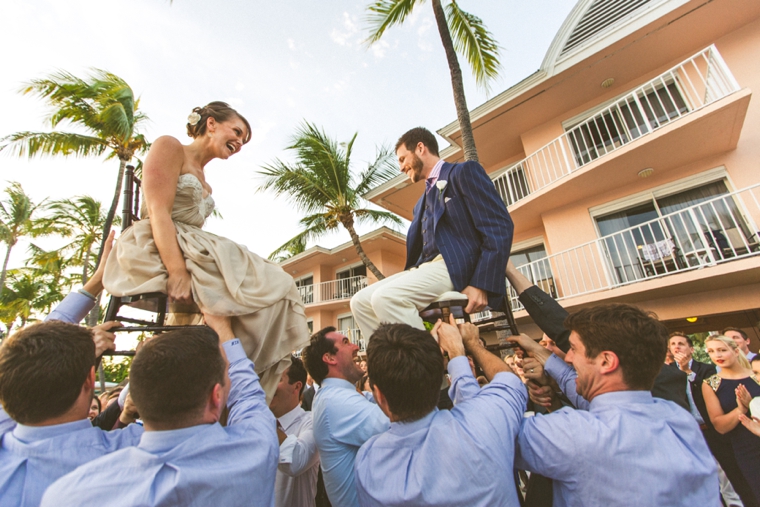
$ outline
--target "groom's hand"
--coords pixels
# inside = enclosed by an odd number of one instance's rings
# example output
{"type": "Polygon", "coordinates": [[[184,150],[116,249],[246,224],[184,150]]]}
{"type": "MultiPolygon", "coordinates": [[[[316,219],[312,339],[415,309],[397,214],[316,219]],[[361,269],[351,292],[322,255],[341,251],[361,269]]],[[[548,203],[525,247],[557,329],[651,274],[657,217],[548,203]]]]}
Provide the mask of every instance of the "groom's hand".
{"type": "Polygon", "coordinates": [[[465,310],[468,314],[480,312],[484,310],[488,304],[487,293],[483,290],[472,286],[468,286],[461,292],[468,297],[468,304],[465,310]]]}

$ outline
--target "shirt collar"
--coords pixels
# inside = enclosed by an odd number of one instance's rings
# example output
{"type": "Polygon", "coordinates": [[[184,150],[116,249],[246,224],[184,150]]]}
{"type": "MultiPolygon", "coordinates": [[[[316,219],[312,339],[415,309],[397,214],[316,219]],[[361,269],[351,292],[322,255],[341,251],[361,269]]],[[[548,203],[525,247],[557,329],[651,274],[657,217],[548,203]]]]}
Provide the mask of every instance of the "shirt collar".
{"type": "Polygon", "coordinates": [[[415,432],[428,427],[437,413],[438,413],[438,409],[434,408],[431,412],[421,419],[417,419],[416,421],[406,422],[392,422],[389,432],[395,435],[402,437],[408,436],[415,432]]]}
{"type": "Polygon", "coordinates": [[[590,410],[592,410],[608,406],[624,406],[630,404],[639,404],[643,403],[648,404],[654,402],[650,391],[640,391],[629,390],[625,391],[617,391],[605,393],[597,396],[590,402],[590,410]]]}
{"type": "Polygon", "coordinates": [[[356,391],[356,386],[352,383],[347,380],[339,378],[325,378],[321,384],[321,388],[334,387],[353,390],[356,391]]]}
{"type": "Polygon", "coordinates": [[[281,424],[284,429],[288,429],[291,425],[300,419],[302,415],[307,412],[303,409],[302,409],[300,405],[296,405],[296,407],[287,413],[278,418],[279,423],[281,424]]]}
{"type": "Polygon", "coordinates": [[[211,424],[203,424],[174,430],[156,431],[145,431],[142,436],[138,447],[154,454],[161,453],[168,451],[190,438],[213,425],[211,424]]]}
{"type": "Polygon", "coordinates": [[[65,434],[90,428],[92,428],[92,422],[88,419],[77,420],[72,422],[46,426],[30,426],[19,424],[14,428],[13,433],[15,438],[23,442],[29,442],[47,439],[59,436],[65,434]]]}
{"type": "Polygon", "coordinates": [[[430,173],[427,179],[427,180],[431,180],[431,185],[435,184],[440,174],[441,169],[444,162],[444,160],[443,159],[439,159],[439,161],[435,164],[430,173]]]}

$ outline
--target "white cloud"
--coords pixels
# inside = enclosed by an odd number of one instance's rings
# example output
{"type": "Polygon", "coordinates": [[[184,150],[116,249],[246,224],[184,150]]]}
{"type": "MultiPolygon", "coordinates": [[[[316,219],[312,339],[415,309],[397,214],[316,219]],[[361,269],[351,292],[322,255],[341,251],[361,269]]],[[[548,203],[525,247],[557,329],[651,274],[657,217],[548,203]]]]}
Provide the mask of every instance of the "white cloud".
{"type": "Polygon", "coordinates": [[[351,39],[359,31],[355,19],[347,12],[343,12],[343,18],[342,29],[334,28],[331,33],[331,39],[338,44],[344,46],[350,46],[357,41],[351,39]]]}
{"type": "Polygon", "coordinates": [[[384,40],[380,40],[371,45],[370,48],[374,56],[379,59],[384,57],[386,53],[386,50],[390,47],[388,43],[384,40]]]}
{"type": "Polygon", "coordinates": [[[296,48],[296,46],[294,41],[292,38],[288,38],[287,41],[288,48],[291,50],[295,50],[296,48]]]}
{"type": "Polygon", "coordinates": [[[425,17],[422,22],[421,26],[417,29],[418,41],[418,46],[422,51],[431,52],[433,49],[433,43],[431,39],[435,34],[430,30],[434,25],[433,20],[429,17],[425,17]]]}
{"type": "Polygon", "coordinates": [[[245,87],[245,85],[241,82],[237,82],[235,86],[235,89],[238,91],[242,91],[245,87]]]}

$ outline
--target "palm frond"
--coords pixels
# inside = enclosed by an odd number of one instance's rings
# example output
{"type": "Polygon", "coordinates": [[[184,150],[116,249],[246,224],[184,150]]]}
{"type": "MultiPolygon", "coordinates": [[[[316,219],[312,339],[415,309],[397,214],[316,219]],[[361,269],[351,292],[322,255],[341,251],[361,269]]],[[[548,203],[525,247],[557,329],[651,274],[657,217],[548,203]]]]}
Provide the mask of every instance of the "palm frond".
{"type": "Polygon", "coordinates": [[[393,26],[402,24],[407,17],[412,11],[416,4],[425,0],[377,0],[368,7],[367,22],[369,26],[370,34],[365,42],[370,45],[381,39],[387,29],[393,26]]]}
{"type": "Polygon", "coordinates": [[[39,155],[51,155],[100,156],[109,148],[104,140],[89,136],[79,134],[62,132],[18,132],[0,139],[0,151],[7,149],[15,156],[32,158],[39,155]]]}
{"type": "Polygon", "coordinates": [[[317,214],[306,217],[301,220],[301,226],[305,225],[304,230],[279,247],[269,255],[268,259],[277,262],[281,261],[305,251],[308,242],[319,237],[328,230],[321,214],[317,214]]]}
{"type": "Polygon", "coordinates": [[[386,182],[400,174],[398,167],[394,164],[394,151],[389,147],[385,146],[379,148],[376,158],[367,168],[359,174],[358,181],[355,190],[358,195],[362,196],[377,186],[386,182]]]}
{"type": "Polygon", "coordinates": [[[354,210],[354,214],[359,225],[368,224],[378,225],[383,224],[389,224],[401,226],[403,222],[400,217],[390,212],[377,210],[365,209],[354,210]]]}
{"type": "Polygon", "coordinates": [[[487,29],[480,18],[460,9],[456,0],[451,0],[446,7],[446,15],[448,24],[450,28],[455,49],[459,53],[465,56],[472,70],[478,85],[487,89],[489,80],[496,77],[500,68],[499,57],[499,47],[493,36],[487,29]]]}

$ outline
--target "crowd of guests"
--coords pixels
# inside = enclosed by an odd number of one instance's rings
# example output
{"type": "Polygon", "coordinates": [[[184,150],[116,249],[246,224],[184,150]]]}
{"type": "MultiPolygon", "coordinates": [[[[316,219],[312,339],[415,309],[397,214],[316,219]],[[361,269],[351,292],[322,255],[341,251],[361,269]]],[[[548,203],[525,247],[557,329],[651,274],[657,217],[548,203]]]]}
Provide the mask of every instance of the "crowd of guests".
{"type": "Polygon", "coordinates": [[[760,491],[760,419],[749,414],[753,398],[760,396],[760,357],[749,351],[750,340],[741,329],[729,328],[704,342],[712,364],[697,362],[689,335],[669,332],[654,316],[624,303],[601,305],[570,314],[511,267],[506,273],[528,312],[545,333],[540,342],[521,334],[508,339],[520,348],[503,360],[486,349],[475,325],[440,321],[430,333],[404,324],[382,324],[370,337],[365,362],[349,339],[330,327],[315,332],[300,358],[293,357],[268,404],[255,370],[225,317],[205,315],[206,328],[180,329],[149,339],[134,358],[127,384],[94,396],[96,358],[114,346],[113,322],[90,329],[76,325],[94,304],[87,295],[100,291],[100,272],[79,292],[69,295],[44,323],[30,325],[3,341],[0,354],[0,506],[113,505],[220,505],[335,506],[470,505],[474,506],[707,505],[729,505],[756,506],[760,491]]]}

